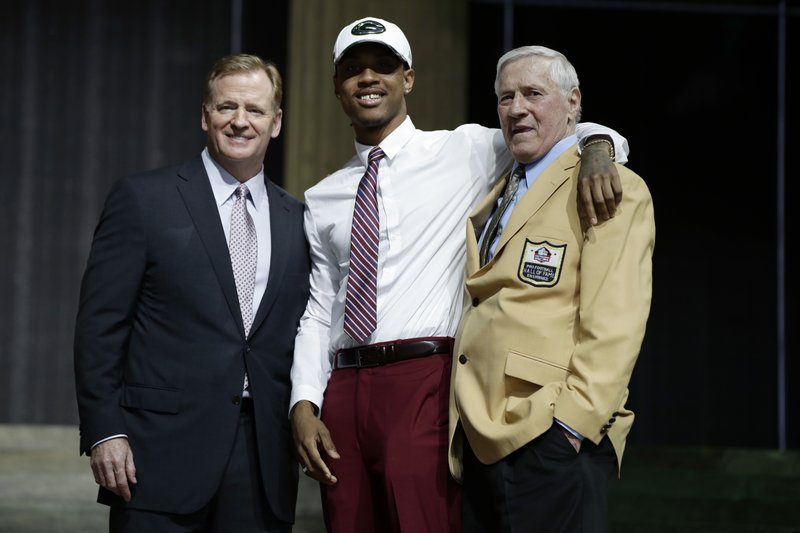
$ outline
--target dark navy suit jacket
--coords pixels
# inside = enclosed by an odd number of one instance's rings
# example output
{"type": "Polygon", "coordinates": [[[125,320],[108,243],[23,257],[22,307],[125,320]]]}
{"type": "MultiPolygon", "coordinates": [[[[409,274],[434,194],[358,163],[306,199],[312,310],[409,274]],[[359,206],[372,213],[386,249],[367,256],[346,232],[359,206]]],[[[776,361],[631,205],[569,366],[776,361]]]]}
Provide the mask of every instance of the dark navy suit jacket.
{"type": "MultiPolygon", "coordinates": [[[[74,347],[81,451],[86,454],[94,443],[114,434],[128,435],[139,482],[133,487],[130,507],[181,514],[196,511],[210,500],[220,481],[236,434],[243,379],[246,367],[254,400],[256,431],[261,474],[270,508],[279,519],[293,522],[299,470],[292,451],[292,438],[287,415],[291,384],[289,375],[297,326],[308,298],[310,261],[303,226],[303,204],[266,179],[271,227],[271,261],[267,286],[247,339],[244,331],[226,239],[201,156],[180,165],[119,180],[109,193],[95,234],[81,288],[74,347]]],[[[121,499],[101,488],[99,502],[123,504],[121,499]]]]}

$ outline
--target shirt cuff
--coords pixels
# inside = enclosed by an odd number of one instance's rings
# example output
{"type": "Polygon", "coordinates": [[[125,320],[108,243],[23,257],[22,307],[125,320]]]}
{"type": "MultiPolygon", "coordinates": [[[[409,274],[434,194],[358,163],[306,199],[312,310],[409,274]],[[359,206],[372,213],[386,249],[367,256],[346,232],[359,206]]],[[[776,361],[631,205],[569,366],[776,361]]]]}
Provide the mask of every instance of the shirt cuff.
{"type": "Polygon", "coordinates": [[[127,438],[129,437],[125,434],[118,434],[116,435],[110,436],[99,441],[98,441],[91,446],[90,450],[95,448],[98,445],[102,443],[113,439],[120,438],[127,438]]]}
{"type": "Polygon", "coordinates": [[[584,438],[582,435],[564,423],[557,419],[554,420],[559,424],[559,425],[570,433],[574,436],[581,442],[584,438]]]}
{"type": "Polygon", "coordinates": [[[324,393],[313,386],[309,385],[299,385],[292,388],[288,413],[289,417],[295,404],[302,400],[308,400],[317,407],[317,416],[320,417],[324,393]]]}

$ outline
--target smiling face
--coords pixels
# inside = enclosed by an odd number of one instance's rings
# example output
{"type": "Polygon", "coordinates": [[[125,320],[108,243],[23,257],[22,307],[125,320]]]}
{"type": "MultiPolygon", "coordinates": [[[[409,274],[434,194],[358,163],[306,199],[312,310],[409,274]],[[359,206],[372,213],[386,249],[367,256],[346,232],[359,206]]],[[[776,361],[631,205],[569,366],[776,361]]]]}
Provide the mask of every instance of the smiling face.
{"type": "Polygon", "coordinates": [[[500,73],[498,88],[498,114],[506,144],[517,162],[526,164],[541,158],[558,142],[575,131],[576,116],[580,107],[581,96],[578,88],[574,87],[564,95],[550,76],[550,59],[533,56],[516,60],[505,65],[500,73]]]}
{"type": "Polygon", "coordinates": [[[202,129],[207,132],[207,146],[212,157],[239,181],[243,182],[257,174],[261,169],[270,139],[277,137],[281,129],[282,111],[274,108],[273,92],[274,88],[266,73],[262,69],[244,72],[238,72],[221,77],[212,82],[209,101],[203,108],[202,117],[202,129]]]}
{"type": "Polygon", "coordinates": [[[358,141],[368,145],[377,145],[405,120],[407,113],[405,95],[413,88],[414,74],[413,69],[404,69],[404,64],[390,49],[383,45],[375,43],[364,43],[347,50],[337,65],[333,80],[335,93],[341,104],[343,110],[350,119],[358,141]]]}

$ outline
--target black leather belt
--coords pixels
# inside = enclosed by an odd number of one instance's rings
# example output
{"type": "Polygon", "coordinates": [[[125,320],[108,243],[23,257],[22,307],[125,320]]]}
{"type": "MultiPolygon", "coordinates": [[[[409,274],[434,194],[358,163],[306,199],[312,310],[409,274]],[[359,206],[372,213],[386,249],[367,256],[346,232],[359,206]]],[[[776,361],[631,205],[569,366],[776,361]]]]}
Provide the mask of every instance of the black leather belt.
{"type": "Polygon", "coordinates": [[[336,355],[335,362],[335,369],[374,367],[396,362],[438,354],[450,354],[452,349],[452,338],[433,338],[432,339],[408,341],[398,341],[394,343],[377,344],[339,350],[336,355]]]}

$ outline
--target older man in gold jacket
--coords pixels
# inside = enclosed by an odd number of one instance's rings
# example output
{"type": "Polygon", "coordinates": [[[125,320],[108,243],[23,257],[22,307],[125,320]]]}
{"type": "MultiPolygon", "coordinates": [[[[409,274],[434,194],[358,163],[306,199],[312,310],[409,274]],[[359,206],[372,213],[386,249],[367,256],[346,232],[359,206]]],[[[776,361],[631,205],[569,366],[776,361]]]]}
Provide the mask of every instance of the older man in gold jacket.
{"type": "Polygon", "coordinates": [[[654,216],[650,194],[644,181],[630,169],[617,164],[624,195],[615,217],[592,227],[583,226],[576,210],[576,182],[580,161],[573,134],[582,108],[576,71],[562,54],[543,47],[522,47],[500,58],[495,88],[498,96],[498,113],[507,144],[516,161],[509,177],[503,178],[471,216],[468,224],[466,288],[468,301],[456,341],[451,387],[449,456],[452,475],[464,485],[463,524],[465,532],[555,531],[578,532],[606,530],[607,481],[618,470],[634,415],[626,408],[627,388],[643,339],[651,301],[651,261],[655,235],[654,216]]]}

